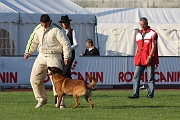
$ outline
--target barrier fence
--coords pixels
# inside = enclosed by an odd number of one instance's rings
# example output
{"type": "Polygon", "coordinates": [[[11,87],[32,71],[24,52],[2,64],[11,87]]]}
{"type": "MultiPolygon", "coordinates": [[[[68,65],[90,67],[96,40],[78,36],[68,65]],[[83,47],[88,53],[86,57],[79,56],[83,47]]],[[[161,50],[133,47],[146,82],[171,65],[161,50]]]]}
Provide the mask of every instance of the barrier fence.
{"type": "MultiPolygon", "coordinates": [[[[126,85],[133,84],[133,76],[135,68],[134,64],[133,63],[133,57],[126,56],[122,57],[77,57],[74,62],[71,69],[73,79],[81,79],[90,82],[90,79],[85,79],[87,78],[85,77],[90,75],[95,77],[98,81],[97,85],[126,85]]],[[[23,57],[1,57],[0,60],[0,86],[13,86],[30,85],[30,81],[29,80],[31,71],[34,61],[36,57],[31,57],[27,60],[24,60],[23,57]]],[[[155,82],[160,85],[163,84],[169,85],[180,84],[180,57],[159,57],[160,64],[159,65],[155,72],[155,82]]],[[[147,72],[145,71],[141,78],[141,84],[146,84],[147,80],[147,72]]],[[[44,81],[45,86],[51,85],[51,81],[48,75],[44,81]]]]}

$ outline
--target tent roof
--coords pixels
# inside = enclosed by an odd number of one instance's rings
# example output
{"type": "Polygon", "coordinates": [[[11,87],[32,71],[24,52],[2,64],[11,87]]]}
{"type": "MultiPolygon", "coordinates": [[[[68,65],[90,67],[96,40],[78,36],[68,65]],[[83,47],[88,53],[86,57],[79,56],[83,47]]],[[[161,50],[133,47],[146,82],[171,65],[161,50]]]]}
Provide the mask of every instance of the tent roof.
{"type": "Polygon", "coordinates": [[[67,15],[72,19],[72,23],[95,23],[95,17],[92,13],[85,9],[72,2],[69,0],[1,0],[0,3],[0,22],[12,22],[31,23],[39,23],[39,19],[42,13],[43,14],[49,14],[52,20],[59,21],[62,14],[63,15],[67,15]]]}
{"type": "Polygon", "coordinates": [[[178,17],[180,14],[180,8],[85,8],[95,14],[97,17],[98,23],[137,23],[139,22],[139,18],[144,17],[145,17],[148,19],[149,23],[153,23],[168,24],[179,24],[180,22],[180,17],[178,17]]]}

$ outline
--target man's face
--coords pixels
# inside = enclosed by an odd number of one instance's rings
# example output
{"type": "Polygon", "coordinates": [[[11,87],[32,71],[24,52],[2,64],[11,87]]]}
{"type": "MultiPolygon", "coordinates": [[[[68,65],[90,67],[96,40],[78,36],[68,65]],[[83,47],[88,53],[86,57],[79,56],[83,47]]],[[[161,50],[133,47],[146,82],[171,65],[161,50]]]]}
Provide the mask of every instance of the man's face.
{"type": "Polygon", "coordinates": [[[148,24],[142,21],[140,21],[139,24],[142,30],[146,30],[148,25],[148,24]]]}
{"type": "Polygon", "coordinates": [[[92,47],[90,43],[86,43],[86,47],[88,48],[92,47]]]}
{"type": "Polygon", "coordinates": [[[47,28],[50,26],[51,21],[47,22],[43,23],[45,22],[41,22],[41,26],[46,29],[47,28]]]}

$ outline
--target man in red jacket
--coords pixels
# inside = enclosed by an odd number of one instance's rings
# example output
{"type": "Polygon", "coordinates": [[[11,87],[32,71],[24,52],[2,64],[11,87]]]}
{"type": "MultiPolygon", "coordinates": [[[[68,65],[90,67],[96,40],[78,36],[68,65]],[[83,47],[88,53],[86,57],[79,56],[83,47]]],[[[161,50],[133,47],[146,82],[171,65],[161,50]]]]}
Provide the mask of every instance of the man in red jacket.
{"type": "Polygon", "coordinates": [[[134,63],[136,67],[134,74],[133,81],[134,79],[133,88],[133,95],[128,97],[132,99],[139,98],[139,91],[140,83],[140,79],[145,69],[147,69],[148,87],[148,93],[147,98],[153,98],[154,96],[154,90],[155,82],[154,77],[155,65],[156,67],[159,63],[158,56],[157,39],[158,37],[157,33],[148,26],[148,21],[145,17],[141,17],[143,18],[140,18],[140,22],[139,22],[141,29],[136,35],[135,37],[135,41],[137,45],[136,52],[134,58],[134,63]]]}

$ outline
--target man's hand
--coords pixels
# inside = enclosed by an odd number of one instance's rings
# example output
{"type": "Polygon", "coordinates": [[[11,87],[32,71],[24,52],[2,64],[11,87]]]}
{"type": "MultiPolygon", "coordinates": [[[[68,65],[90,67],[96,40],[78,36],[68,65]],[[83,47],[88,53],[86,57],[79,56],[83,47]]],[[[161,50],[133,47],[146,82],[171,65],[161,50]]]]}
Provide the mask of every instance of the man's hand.
{"type": "Polygon", "coordinates": [[[24,55],[24,59],[27,60],[28,59],[30,55],[26,53],[24,55]]]}
{"type": "Polygon", "coordinates": [[[83,53],[80,53],[80,56],[83,56],[83,53]]]}
{"type": "Polygon", "coordinates": [[[146,65],[147,65],[151,62],[151,58],[148,57],[146,61],[146,65]]]}
{"type": "Polygon", "coordinates": [[[69,60],[64,60],[64,65],[67,65],[68,61],[69,60]]]}

